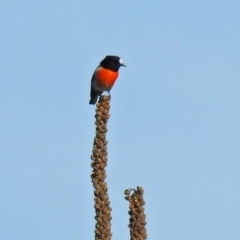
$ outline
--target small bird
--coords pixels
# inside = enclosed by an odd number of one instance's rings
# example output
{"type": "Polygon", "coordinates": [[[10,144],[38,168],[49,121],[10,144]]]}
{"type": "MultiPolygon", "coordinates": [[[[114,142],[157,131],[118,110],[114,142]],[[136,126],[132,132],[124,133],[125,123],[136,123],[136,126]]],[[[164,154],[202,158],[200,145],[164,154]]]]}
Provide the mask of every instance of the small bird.
{"type": "Polygon", "coordinates": [[[106,56],[100,63],[100,64],[96,69],[93,74],[91,81],[91,86],[90,99],[89,104],[93,104],[94,105],[97,101],[98,97],[106,90],[111,98],[110,91],[114,84],[118,76],[118,71],[121,66],[127,67],[123,64],[123,60],[120,57],[116,56],[106,56]]]}

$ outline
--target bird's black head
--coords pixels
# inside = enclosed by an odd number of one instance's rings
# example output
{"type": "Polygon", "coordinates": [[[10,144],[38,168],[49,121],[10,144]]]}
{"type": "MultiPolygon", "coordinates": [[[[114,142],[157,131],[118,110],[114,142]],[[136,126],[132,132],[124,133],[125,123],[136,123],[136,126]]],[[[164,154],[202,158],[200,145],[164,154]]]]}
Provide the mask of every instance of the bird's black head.
{"type": "Polygon", "coordinates": [[[123,61],[120,57],[116,56],[107,56],[100,62],[100,66],[105,67],[103,68],[109,69],[113,71],[118,71],[121,66],[125,66],[126,67],[123,63],[123,61]]]}

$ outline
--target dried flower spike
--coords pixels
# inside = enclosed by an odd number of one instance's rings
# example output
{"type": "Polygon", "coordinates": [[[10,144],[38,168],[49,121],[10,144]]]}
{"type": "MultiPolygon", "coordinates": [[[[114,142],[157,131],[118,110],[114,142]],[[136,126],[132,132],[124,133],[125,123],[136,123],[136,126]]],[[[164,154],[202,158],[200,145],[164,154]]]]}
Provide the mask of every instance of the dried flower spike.
{"type": "Polygon", "coordinates": [[[96,128],[96,135],[94,139],[93,148],[91,159],[92,161],[91,165],[92,169],[92,173],[91,176],[94,189],[94,199],[95,203],[94,206],[96,215],[95,217],[96,221],[95,228],[95,240],[110,240],[112,235],[111,230],[111,209],[108,195],[107,190],[106,176],[106,172],[105,168],[107,164],[107,144],[106,137],[107,127],[107,123],[109,116],[109,111],[110,107],[109,102],[109,98],[105,96],[101,96],[98,103],[96,105],[96,116],[95,114],[96,122],[95,120],[96,128]]]}

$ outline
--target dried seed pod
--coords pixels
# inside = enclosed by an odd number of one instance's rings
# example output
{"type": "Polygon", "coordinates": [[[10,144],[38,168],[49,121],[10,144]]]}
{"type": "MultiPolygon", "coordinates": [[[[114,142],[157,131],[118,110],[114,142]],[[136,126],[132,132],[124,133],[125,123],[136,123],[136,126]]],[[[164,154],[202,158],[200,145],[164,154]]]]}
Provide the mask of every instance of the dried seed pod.
{"type": "Polygon", "coordinates": [[[130,190],[128,189],[127,188],[124,192],[125,195],[130,195],[130,190]]]}

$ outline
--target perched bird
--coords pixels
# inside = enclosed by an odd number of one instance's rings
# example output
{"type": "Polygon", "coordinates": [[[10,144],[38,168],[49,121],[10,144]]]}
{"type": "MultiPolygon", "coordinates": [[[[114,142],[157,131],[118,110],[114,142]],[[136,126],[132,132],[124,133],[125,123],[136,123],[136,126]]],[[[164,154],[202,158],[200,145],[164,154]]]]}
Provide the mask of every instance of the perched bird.
{"type": "Polygon", "coordinates": [[[100,63],[100,64],[96,69],[93,74],[91,81],[91,87],[90,98],[89,104],[93,104],[94,105],[97,101],[98,97],[105,91],[107,91],[108,92],[110,97],[110,91],[114,84],[118,76],[118,71],[121,66],[125,66],[126,67],[123,63],[123,61],[120,57],[116,56],[106,56],[100,63]]]}

